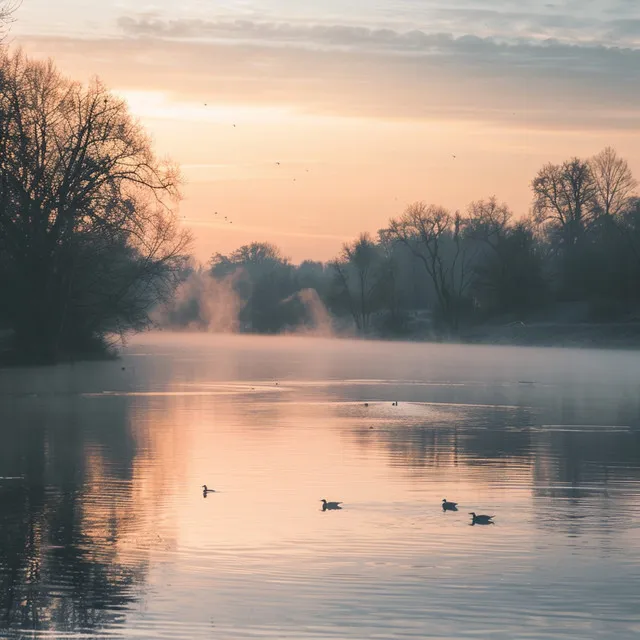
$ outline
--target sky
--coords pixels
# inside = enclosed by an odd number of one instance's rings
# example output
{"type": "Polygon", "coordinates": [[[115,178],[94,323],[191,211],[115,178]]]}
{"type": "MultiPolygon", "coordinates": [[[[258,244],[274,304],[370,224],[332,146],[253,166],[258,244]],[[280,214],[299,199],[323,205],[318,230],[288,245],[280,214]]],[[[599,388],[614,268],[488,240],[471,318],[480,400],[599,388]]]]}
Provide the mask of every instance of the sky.
{"type": "Polygon", "coordinates": [[[37,57],[53,57],[64,72],[82,81],[97,75],[126,100],[152,136],[158,155],[180,162],[186,182],[179,215],[195,234],[194,254],[203,261],[254,240],[274,242],[294,261],[332,259],[344,244],[365,230],[374,234],[417,199],[463,211],[470,201],[494,195],[509,204],[517,216],[527,214],[531,201],[530,182],[543,163],[590,156],[611,144],[640,177],[640,2],[636,0],[357,0],[232,0],[102,0],[22,0],[8,41],[37,57]]]}

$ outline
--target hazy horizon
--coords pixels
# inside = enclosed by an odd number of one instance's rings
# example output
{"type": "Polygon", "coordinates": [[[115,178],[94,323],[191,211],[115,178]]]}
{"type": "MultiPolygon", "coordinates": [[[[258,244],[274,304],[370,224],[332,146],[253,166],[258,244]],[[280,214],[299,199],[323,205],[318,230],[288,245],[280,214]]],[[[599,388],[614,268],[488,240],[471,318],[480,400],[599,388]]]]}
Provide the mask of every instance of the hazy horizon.
{"type": "Polygon", "coordinates": [[[282,0],[172,1],[0,0],[0,637],[273,638],[555,638],[562,640],[631,637],[640,630],[637,578],[640,572],[640,180],[640,0],[363,0],[353,3],[282,0]]]}
{"type": "Polygon", "coordinates": [[[518,217],[527,213],[531,202],[530,182],[544,162],[591,156],[610,144],[640,173],[639,129],[640,7],[630,2],[561,2],[543,5],[505,0],[458,2],[404,0],[389,4],[371,0],[348,9],[333,1],[316,8],[312,2],[229,2],[214,8],[208,2],[189,2],[178,6],[165,0],[146,6],[128,1],[89,7],[77,0],[62,0],[53,6],[46,0],[30,0],[18,8],[9,41],[35,56],[51,56],[65,73],[80,80],[97,75],[126,100],[154,139],[158,153],[179,161],[188,182],[180,214],[196,235],[195,254],[201,260],[255,240],[274,242],[296,262],[306,258],[326,261],[337,254],[342,244],[362,231],[375,232],[413,200],[424,200],[462,211],[470,201],[494,195],[509,204],[518,217]]]}

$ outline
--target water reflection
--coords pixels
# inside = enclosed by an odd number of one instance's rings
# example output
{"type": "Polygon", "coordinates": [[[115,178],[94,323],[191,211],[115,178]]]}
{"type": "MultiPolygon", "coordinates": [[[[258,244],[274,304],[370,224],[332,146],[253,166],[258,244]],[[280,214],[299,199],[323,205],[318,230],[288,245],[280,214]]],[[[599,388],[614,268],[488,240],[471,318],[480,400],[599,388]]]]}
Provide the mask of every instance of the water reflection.
{"type": "Polygon", "coordinates": [[[77,398],[60,401],[36,403],[21,398],[3,403],[0,457],[1,475],[17,477],[10,481],[0,481],[0,592],[2,596],[2,629],[50,629],[74,631],[112,625],[123,620],[122,608],[134,599],[133,586],[143,580],[147,567],[144,557],[132,562],[121,562],[118,556],[118,539],[128,526],[124,503],[128,500],[134,453],[133,443],[127,428],[127,410],[125,402],[116,403],[109,417],[90,411],[90,425],[83,403],[77,398]],[[103,487],[112,487],[105,495],[103,487]]]}
{"type": "Polygon", "coordinates": [[[31,371],[0,371],[0,634],[30,630],[115,637],[349,637],[551,637],[555,638],[628,637],[640,631],[636,579],[640,566],[640,406],[636,385],[640,356],[628,354],[398,345],[303,340],[150,337],[134,344],[123,363],[90,364],[31,371]],[[495,515],[495,526],[469,528],[473,512],[495,515]],[[323,497],[344,500],[340,511],[318,501],[323,497]],[[445,508],[442,496],[458,507],[445,508]]]}

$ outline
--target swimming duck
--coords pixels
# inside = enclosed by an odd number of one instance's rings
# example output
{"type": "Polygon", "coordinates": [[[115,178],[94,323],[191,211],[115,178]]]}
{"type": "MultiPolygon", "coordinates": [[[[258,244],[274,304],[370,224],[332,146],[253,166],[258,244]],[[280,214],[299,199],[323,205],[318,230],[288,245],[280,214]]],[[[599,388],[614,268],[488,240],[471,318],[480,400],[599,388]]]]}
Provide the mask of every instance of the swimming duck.
{"type": "Polygon", "coordinates": [[[457,503],[453,502],[450,502],[445,499],[443,499],[442,504],[443,511],[457,511],[457,503]]]}
{"type": "Polygon", "coordinates": [[[477,524],[482,525],[495,524],[491,519],[495,516],[483,515],[477,515],[473,512],[468,513],[472,516],[472,521],[471,525],[477,524]]]}
{"type": "Polygon", "coordinates": [[[320,500],[323,504],[322,509],[323,511],[330,510],[339,510],[343,508],[341,506],[342,502],[329,502],[325,499],[320,500]]]}
{"type": "Polygon", "coordinates": [[[206,483],[205,485],[202,485],[203,490],[203,494],[205,497],[208,493],[212,493],[216,490],[207,488],[207,487],[206,483]]]}

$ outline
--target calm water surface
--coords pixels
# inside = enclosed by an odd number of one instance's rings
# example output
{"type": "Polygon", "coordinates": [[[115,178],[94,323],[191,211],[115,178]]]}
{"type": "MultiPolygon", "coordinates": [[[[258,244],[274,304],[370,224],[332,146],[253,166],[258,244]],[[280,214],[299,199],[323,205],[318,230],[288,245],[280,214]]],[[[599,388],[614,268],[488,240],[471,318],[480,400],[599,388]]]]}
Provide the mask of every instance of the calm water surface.
{"type": "Polygon", "coordinates": [[[121,361],[25,370],[0,370],[0,638],[494,638],[637,638],[640,629],[640,353],[379,343],[290,338],[147,335],[132,342],[121,361]],[[495,514],[495,526],[470,526],[469,511],[495,514]],[[344,501],[343,511],[321,512],[320,498],[344,501]],[[443,513],[439,504],[443,497],[460,503],[458,513],[443,513]],[[204,498],[199,487],[205,483],[218,491],[204,498]]]}

